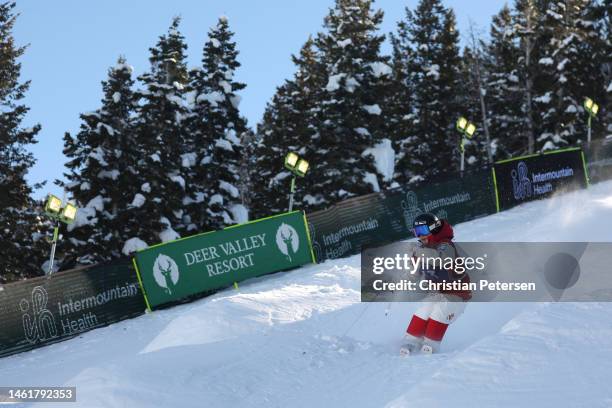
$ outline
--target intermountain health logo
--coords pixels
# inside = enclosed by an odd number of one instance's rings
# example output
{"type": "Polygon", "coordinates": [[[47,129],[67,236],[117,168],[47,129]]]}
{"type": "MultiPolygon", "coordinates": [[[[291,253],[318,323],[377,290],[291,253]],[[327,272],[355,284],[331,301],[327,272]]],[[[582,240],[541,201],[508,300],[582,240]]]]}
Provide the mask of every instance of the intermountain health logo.
{"type": "Polygon", "coordinates": [[[156,283],[166,291],[171,296],[172,292],[178,281],[180,275],[177,263],[170,257],[163,254],[159,254],[156,259],[153,268],[153,275],[156,283]]]}
{"type": "Polygon", "coordinates": [[[531,181],[529,177],[529,173],[527,165],[522,160],[517,164],[517,168],[512,170],[511,173],[513,188],[513,195],[516,200],[523,200],[526,198],[531,197],[533,192],[532,187],[531,181]]]}
{"type": "MultiPolygon", "coordinates": [[[[412,191],[408,191],[405,196],[405,198],[401,201],[401,205],[403,212],[405,223],[408,228],[412,228],[414,220],[417,216],[426,212],[429,212],[425,205],[421,208],[418,202],[418,197],[416,193],[412,191]]],[[[448,214],[445,209],[439,208],[434,214],[439,218],[444,219],[448,219],[448,214]]]]}
{"type": "Polygon", "coordinates": [[[58,337],[56,323],[53,314],[47,309],[48,295],[47,291],[42,286],[38,286],[33,288],[31,295],[31,302],[24,298],[20,302],[20,307],[22,314],[22,320],[25,337],[32,344],[54,338],[58,337]]]}
{"type": "Polygon", "coordinates": [[[297,231],[291,226],[287,224],[282,223],[279,227],[276,233],[276,243],[281,253],[287,256],[290,263],[292,260],[292,255],[296,254],[299,248],[299,237],[297,231]]]}

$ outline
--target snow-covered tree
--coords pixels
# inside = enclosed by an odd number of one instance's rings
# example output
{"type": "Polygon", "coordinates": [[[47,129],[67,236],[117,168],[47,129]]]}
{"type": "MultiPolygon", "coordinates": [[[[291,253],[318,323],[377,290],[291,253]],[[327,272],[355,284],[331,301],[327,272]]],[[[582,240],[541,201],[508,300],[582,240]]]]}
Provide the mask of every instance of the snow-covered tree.
{"type": "Polygon", "coordinates": [[[463,105],[466,110],[465,115],[480,124],[479,130],[472,139],[465,140],[465,156],[467,165],[473,165],[491,164],[493,160],[493,150],[497,147],[497,142],[492,141],[490,130],[491,120],[491,113],[487,94],[489,90],[488,84],[491,73],[487,68],[490,64],[489,56],[485,51],[485,45],[473,24],[471,24],[469,34],[469,45],[464,49],[462,61],[463,81],[461,81],[462,89],[458,91],[466,97],[463,105]]]}
{"type": "Polygon", "coordinates": [[[546,83],[540,75],[540,65],[545,64],[549,61],[542,58],[542,52],[546,39],[544,38],[542,25],[543,19],[540,4],[534,0],[516,0],[513,12],[513,25],[518,41],[520,52],[517,66],[517,70],[523,102],[522,110],[524,122],[524,135],[526,142],[525,152],[529,154],[536,152],[536,136],[540,133],[542,113],[546,110],[541,105],[549,103],[549,97],[546,93],[551,84],[546,83]]]}
{"type": "Polygon", "coordinates": [[[277,89],[271,101],[267,104],[262,121],[258,126],[254,166],[251,176],[254,188],[254,196],[250,208],[251,212],[255,219],[283,212],[287,210],[287,195],[289,188],[290,173],[284,169],[283,164],[284,156],[293,148],[289,143],[292,131],[292,127],[295,122],[287,119],[289,115],[296,116],[303,116],[292,108],[292,95],[295,91],[294,82],[287,81],[277,89]]]}
{"type": "Polygon", "coordinates": [[[132,218],[131,208],[141,205],[143,197],[140,191],[140,184],[134,182],[141,177],[138,170],[138,158],[139,152],[133,132],[132,117],[136,104],[133,90],[132,67],[127,64],[124,58],[120,57],[115,66],[108,70],[108,79],[102,82],[103,96],[100,109],[90,112],[81,114],[82,123],[76,138],[67,133],[64,137],[64,153],[70,160],[65,164],[69,171],[64,174],[69,183],[63,183],[65,189],[80,208],[76,222],[69,227],[69,246],[63,245],[70,258],[79,258],[80,263],[90,263],[120,257],[122,249],[126,241],[138,232],[138,221],[132,218]]]}
{"type": "Polygon", "coordinates": [[[459,35],[456,29],[455,17],[452,10],[444,8],[440,0],[421,0],[413,12],[407,10],[405,21],[399,28],[397,38],[401,43],[401,49],[409,49],[407,67],[409,86],[413,91],[412,108],[409,114],[405,134],[395,143],[399,148],[402,159],[398,161],[396,173],[399,181],[413,183],[445,172],[458,170],[457,150],[459,137],[454,128],[455,121],[463,112],[460,106],[463,96],[457,91],[461,89],[460,57],[458,47],[459,35]]]}
{"type": "Polygon", "coordinates": [[[207,41],[204,46],[201,69],[192,73],[191,87],[194,92],[193,111],[190,122],[190,132],[193,143],[193,150],[185,153],[193,155],[194,172],[194,184],[191,195],[187,201],[190,221],[199,230],[219,229],[229,225],[245,221],[246,209],[242,204],[239,188],[243,149],[241,139],[248,130],[246,121],[240,114],[239,109],[240,97],[237,93],[244,89],[246,85],[235,80],[235,72],[241,66],[237,59],[238,52],[226,17],[221,17],[216,25],[210,29],[207,41]]]}
{"type": "MultiPolygon", "coordinates": [[[[293,78],[279,87],[272,101],[268,105],[262,122],[258,128],[259,141],[255,151],[256,161],[252,177],[255,195],[251,208],[257,216],[264,216],[285,211],[287,209],[291,175],[283,166],[284,156],[291,151],[296,152],[307,160],[314,160],[320,141],[320,135],[318,131],[318,121],[320,109],[319,99],[325,82],[323,68],[313,40],[309,38],[301,49],[299,55],[291,57],[296,67],[296,72],[293,78]]],[[[295,208],[310,211],[315,210],[326,204],[325,198],[316,188],[318,163],[314,163],[307,176],[296,184],[295,208]]]]}
{"type": "Polygon", "coordinates": [[[20,82],[21,64],[17,61],[23,54],[26,47],[17,47],[12,33],[17,16],[14,12],[15,2],[5,2],[0,4],[0,166],[0,254],[0,283],[25,277],[39,275],[42,271],[40,267],[42,263],[42,253],[38,251],[36,239],[39,235],[38,224],[33,201],[30,197],[32,190],[25,180],[25,176],[36,160],[28,149],[31,144],[36,143],[35,136],[40,130],[40,124],[27,128],[22,127],[22,122],[30,109],[22,101],[30,85],[30,81],[20,82]]]}
{"type": "Polygon", "coordinates": [[[490,31],[490,40],[485,46],[486,57],[485,62],[485,69],[488,73],[488,79],[486,84],[488,105],[491,113],[490,118],[490,128],[492,143],[492,153],[495,160],[503,159],[514,156],[519,156],[527,152],[527,139],[525,138],[524,97],[518,71],[521,54],[518,36],[514,26],[511,9],[505,5],[497,15],[493,16],[490,31]]]}
{"type": "MultiPolygon", "coordinates": [[[[484,56],[481,52],[481,44],[478,43],[474,44],[475,41],[470,40],[470,45],[463,49],[460,65],[460,69],[462,80],[459,87],[456,90],[456,95],[463,97],[460,103],[461,107],[461,114],[472,121],[477,125],[477,131],[472,138],[464,138],[464,145],[465,169],[468,170],[489,163],[487,146],[491,146],[487,141],[489,133],[489,116],[486,81],[488,74],[484,69],[484,56]]],[[[459,146],[458,153],[461,151],[459,146]]]]}
{"type": "MultiPolygon", "coordinates": [[[[190,145],[187,133],[186,121],[188,110],[185,101],[186,85],[188,81],[185,52],[187,48],[183,36],[178,29],[180,20],[177,16],[173,21],[167,33],[160,37],[155,47],[150,48],[150,71],[138,77],[143,86],[135,93],[139,99],[135,129],[136,142],[141,154],[138,164],[139,177],[133,181],[140,189],[139,195],[133,197],[132,217],[138,229],[133,233],[136,243],[154,244],[160,241],[168,241],[178,238],[180,233],[186,229],[185,224],[183,206],[189,190],[184,176],[186,172],[183,163],[183,157],[190,145]]],[[[133,240],[125,250],[137,248],[133,240]]]]}
{"type": "Polygon", "coordinates": [[[324,24],[325,32],[319,34],[315,41],[320,53],[326,81],[319,101],[320,107],[318,137],[313,142],[317,147],[311,160],[313,166],[310,176],[315,183],[311,190],[320,195],[326,205],[348,197],[379,190],[391,182],[393,159],[389,157],[390,146],[382,144],[386,137],[384,121],[385,109],[385,96],[390,83],[391,69],[388,64],[388,57],[381,56],[380,47],[385,38],[377,32],[383,17],[382,10],[372,10],[372,0],[338,0],[325,18],[324,24]]]}
{"type": "Polygon", "coordinates": [[[605,97],[602,103],[602,113],[601,118],[606,137],[612,135],[612,61],[609,57],[612,53],[612,1],[606,1],[601,7],[600,11],[603,28],[600,35],[603,40],[603,45],[604,49],[602,55],[607,56],[602,62],[601,60],[600,68],[604,77],[604,83],[602,84],[605,91],[605,97]]]}
{"type": "Polygon", "coordinates": [[[602,25],[594,13],[596,6],[594,0],[556,0],[548,2],[542,10],[542,33],[545,39],[541,50],[542,54],[538,62],[539,68],[539,83],[547,86],[535,99],[541,115],[541,129],[536,141],[538,149],[547,150],[574,145],[577,141],[586,139],[585,112],[581,105],[585,96],[602,100],[605,94],[602,85],[604,79],[599,64],[604,57],[599,55],[604,51],[601,35],[602,25]]]}
{"type": "Polygon", "coordinates": [[[405,185],[414,176],[413,163],[414,158],[407,154],[411,149],[412,145],[417,142],[412,127],[415,112],[414,105],[414,94],[413,83],[411,79],[411,63],[413,56],[413,52],[410,33],[408,29],[408,21],[412,16],[411,11],[406,7],[405,12],[408,18],[398,21],[396,32],[390,34],[392,49],[391,65],[393,74],[392,79],[392,86],[387,97],[387,105],[389,112],[386,118],[389,134],[396,152],[396,162],[394,178],[397,184],[405,185]]]}

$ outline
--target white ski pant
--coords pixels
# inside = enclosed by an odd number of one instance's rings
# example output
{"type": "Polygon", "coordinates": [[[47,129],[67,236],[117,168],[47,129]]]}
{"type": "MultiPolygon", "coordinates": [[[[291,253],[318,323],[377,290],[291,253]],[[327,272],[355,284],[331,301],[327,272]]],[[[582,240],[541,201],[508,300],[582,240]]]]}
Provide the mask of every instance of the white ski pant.
{"type": "Polygon", "coordinates": [[[431,319],[448,325],[457,319],[464,311],[467,303],[457,296],[438,293],[428,296],[414,314],[416,316],[426,321],[431,319]]]}
{"type": "Polygon", "coordinates": [[[423,343],[429,344],[436,350],[437,350],[449,324],[456,320],[463,313],[467,303],[457,296],[437,293],[428,296],[414,314],[406,331],[406,336],[408,340],[416,345],[423,343]]]}

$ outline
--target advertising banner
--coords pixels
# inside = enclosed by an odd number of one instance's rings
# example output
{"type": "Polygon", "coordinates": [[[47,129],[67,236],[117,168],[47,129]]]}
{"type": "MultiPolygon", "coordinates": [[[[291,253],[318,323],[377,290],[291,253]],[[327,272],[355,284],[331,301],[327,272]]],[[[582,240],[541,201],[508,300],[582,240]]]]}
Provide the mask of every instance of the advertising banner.
{"type": "Polygon", "coordinates": [[[135,258],[149,308],[175,301],[194,295],[230,286],[234,283],[266,274],[292,268],[313,262],[310,240],[303,212],[296,211],[226,228],[224,230],[205,233],[148,248],[137,253],[135,258]]]}
{"type": "Polygon", "coordinates": [[[0,286],[0,356],[23,351],[72,337],[80,333],[125,319],[143,314],[145,310],[145,305],[135,270],[128,259],[116,263],[60,272],[48,276],[29,279],[0,286]]]}
{"type": "Polygon", "coordinates": [[[328,209],[312,213],[307,215],[310,230],[313,241],[313,247],[317,261],[340,258],[358,253],[365,247],[380,245],[404,239],[412,238],[412,224],[415,217],[426,212],[433,213],[453,223],[463,222],[494,213],[496,209],[494,188],[491,171],[487,168],[468,173],[461,177],[437,181],[432,181],[413,189],[400,188],[353,198],[339,203],[328,209]]]}
{"type": "Polygon", "coordinates": [[[525,202],[549,197],[558,192],[584,188],[588,185],[586,170],[582,152],[580,148],[561,150],[548,153],[529,156],[497,162],[494,166],[494,171],[496,182],[499,210],[505,210],[525,202]]]}
{"type": "Polygon", "coordinates": [[[412,237],[411,231],[414,218],[423,213],[432,213],[441,218],[446,219],[452,224],[464,222],[495,213],[496,211],[494,186],[490,169],[482,169],[471,172],[466,172],[462,177],[458,175],[451,179],[427,182],[419,187],[412,189],[407,188],[389,191],[385,200],[385,204],[393,217],[402,219],[407,228],[407,234],[412,237]]]}
{"type": "Polygon", "coordinates": [[[339,203],[328,209],[311,213],[307,215],[315,256],[318,262],[327,259],[335,259],[358,253],[364,246],[375,245],[407,238],[409,233],[403,219],[395,214],[385,203],[386,197],[381,193],[375,193],[349,199],[339,203]]]}

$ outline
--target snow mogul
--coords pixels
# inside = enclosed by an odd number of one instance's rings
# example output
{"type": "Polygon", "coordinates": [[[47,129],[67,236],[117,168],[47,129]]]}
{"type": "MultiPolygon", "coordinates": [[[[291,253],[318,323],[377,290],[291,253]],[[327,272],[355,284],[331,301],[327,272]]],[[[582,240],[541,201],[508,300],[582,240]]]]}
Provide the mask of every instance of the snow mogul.
{"type": "MultiPolygon", "coordinates": [[[[419,351],[424,354],[431,354],[437,352],[448,326],[462,314],[468,301],[472,295],[471,291],[451,288],[446,288],[429,293],[423,302],[414,314],[407,328],[405,337],[407,342],[401,347],[400,354],[405,356],[419,351]]],[[[457,251],[452,240],[454,236],[452,227],[447,220],[441,219],[432,214],[426,213],[416,217],[413,223],[413,231],[418,240],[413,252],[413,257],[433,258],[447,259],[451,257],[454,261],[457,257],[457,251]]],[[[418,272],[423,280],[442,285],[434,285],[434,287],[451,286],[444,284],[453,282],[464,283],[469,283],[469,277],[466,272],[460,273],[455,272],[452,268],[444,269],[440,262],[427,262],[420,265],[418,272]]]]}

